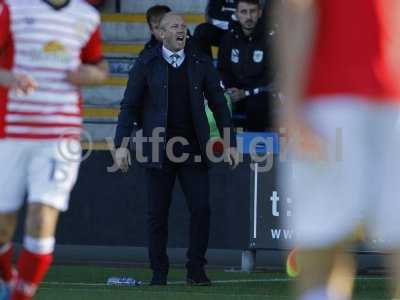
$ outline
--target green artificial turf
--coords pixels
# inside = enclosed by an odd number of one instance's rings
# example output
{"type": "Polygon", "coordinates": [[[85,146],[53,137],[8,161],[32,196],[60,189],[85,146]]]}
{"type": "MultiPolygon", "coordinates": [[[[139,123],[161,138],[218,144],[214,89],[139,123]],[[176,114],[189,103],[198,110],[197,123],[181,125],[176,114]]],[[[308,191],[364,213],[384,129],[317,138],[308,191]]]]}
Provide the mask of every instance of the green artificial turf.
{"type": "MultiPolygon", "coordinates": [[[[168,279],[170,284],[165,287],[152,287],[145,284],[151,279],[151,273],[148,269],[138,268],[116,268],[93,266],[53,266],[39,290],[35,299],[42,300],[105,300],[134,299],[197,300],[210,300],[265,299],[270,300],[295,299],[292,293],[293,280],[289,279],[286,274],[278,273],[244,273],[226,272],[222,270],[208,270],[209,277],[214,281],[212,287],[194,287],[188,286],[184,283],[186,272],[182,269],[171,270],[168,279]],[[127,276],[144,281],[145,285],[138,287],[119,287],[106,285],[107,278],[112,276],[127,276]]],[[[386,286],[388,280],[383,277],[364,277],[357,278],[354,300],[386,300],[390,299],[386,286]]]]}

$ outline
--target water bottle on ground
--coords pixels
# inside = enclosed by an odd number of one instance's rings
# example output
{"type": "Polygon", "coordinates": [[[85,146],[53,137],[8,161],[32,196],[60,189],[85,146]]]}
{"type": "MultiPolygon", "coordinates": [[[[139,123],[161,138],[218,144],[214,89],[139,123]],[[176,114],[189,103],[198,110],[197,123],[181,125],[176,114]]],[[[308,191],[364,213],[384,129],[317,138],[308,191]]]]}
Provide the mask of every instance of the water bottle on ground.
{"type": "Polygon", "coordinates": [[[107,285],[124,286],[139,286],[143,285],[143,282],[139,280],[133,279],[135,278],[125,277],[109,277],[107,280],[107,285]]]}

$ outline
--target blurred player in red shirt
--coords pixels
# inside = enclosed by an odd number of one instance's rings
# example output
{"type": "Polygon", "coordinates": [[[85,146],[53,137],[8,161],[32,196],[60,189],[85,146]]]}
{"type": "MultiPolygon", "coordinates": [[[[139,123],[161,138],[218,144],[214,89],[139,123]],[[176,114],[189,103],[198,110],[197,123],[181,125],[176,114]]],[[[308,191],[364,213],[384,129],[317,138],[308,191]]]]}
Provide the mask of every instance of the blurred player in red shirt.
{"type": "Polygon", "coordinates": [[[100,34],[100,18],[95,9],[82,0],[0,0],[0,166],[0,270],[2,282],[0,290],[0,299],[24,300],[31,299],[51,264],[55,241],[54,236],[59,212],[67,210],[69,194],[76,180],[80,163],[81,151],[79,140],[82,125],[80,89],[81,85],[101,83],[107,78],[107,65],[102,57],[100,34]],[[18,211],[22,205],[25,196],[27,196],[27,213],[23,249],[19,257],[15,271],[11,261],[13,249],[11,241],[15,229],[18,211]]]}
{"type": "Polygon", "coordinates": [[[281,123],[287,130],[290,141],[291,165],[281,176],[294,202],[294,208],[290,223],[296,234],[295,241],[300,253],[301,269],[299,284],[299,300],[345,300],[351,298],[352,282],[353,262],[345,252],[350,238],[360,225],[365,229],[371,241],[378,241],[374,247],[390,253],[393,258],[392,266],[396,275],[396,287],[400,286],[399,271],[400,227],[398,223],[400,207],[400,129],[399,125],[400,95],[400,0],[286,0],[282,6],[281,14],[282,34],[279,48],[281,75],[283,79],[283,90],[287,97],[285,116],[281,123]]]}

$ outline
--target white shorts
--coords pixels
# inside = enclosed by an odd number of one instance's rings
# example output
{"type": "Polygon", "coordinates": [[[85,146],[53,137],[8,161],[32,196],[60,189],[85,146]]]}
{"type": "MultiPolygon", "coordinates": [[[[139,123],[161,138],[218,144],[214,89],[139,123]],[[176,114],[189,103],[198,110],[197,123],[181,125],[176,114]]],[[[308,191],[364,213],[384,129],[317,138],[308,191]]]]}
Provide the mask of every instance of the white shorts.
{"type": "Polygon", "coordinates": [[[81,149],[79,141],[75,140],[40,141],[7,139],[2,139],[0,142],[0,163],[1,167],[0,178],[0,212],[3,213],[16,211],[21,207],[26,196],[29,203],[39,202],[54,207],[61,211],[67,210],[70,192],[76,181],[81,158],[81,149]]]}
{"type": "Polygon", "coordinates": [[[375,104],[359,98],[341,96],[328,99],[318,99],[306,105],[304,113],[311,127],[327,143],[329,150],[329,160],[322,162],[316,162],[294,159],[283,173],[282,179],[293,202],[293,216],[288,218],[289,226],[294,227],[296,244],[303,248],[322,248],[331,246],[345,239],[361,224],[365,226],[370,240],[379,242],[375,247],[386,249],[400,248],[400,154],[399,105],[375,104]]]}

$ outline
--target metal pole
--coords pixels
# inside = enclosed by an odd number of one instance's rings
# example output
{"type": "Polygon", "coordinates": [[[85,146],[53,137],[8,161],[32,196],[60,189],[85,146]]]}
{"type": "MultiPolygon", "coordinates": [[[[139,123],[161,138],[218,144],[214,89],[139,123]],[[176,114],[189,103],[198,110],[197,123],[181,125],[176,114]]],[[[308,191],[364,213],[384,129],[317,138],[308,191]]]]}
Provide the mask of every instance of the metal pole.
{"type": "Polygon", "coordinates": [[[243,250],[242,252],[241,271],[244,272],[251,272],[255,270],[256,262],[256,250],[252,249],[253,250],[243,250]]]}

